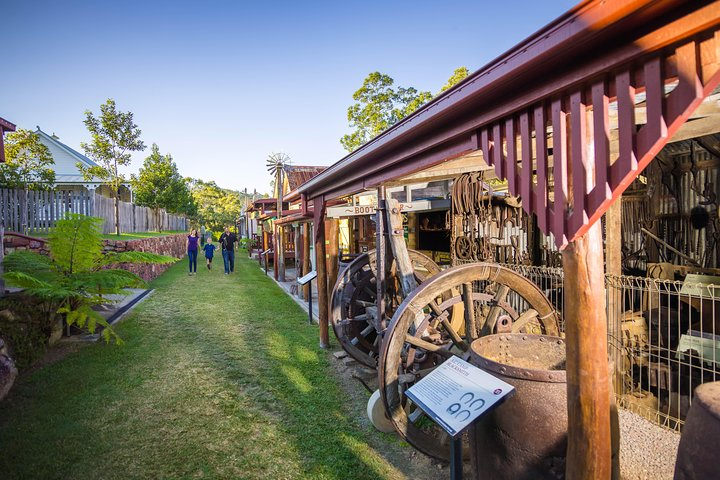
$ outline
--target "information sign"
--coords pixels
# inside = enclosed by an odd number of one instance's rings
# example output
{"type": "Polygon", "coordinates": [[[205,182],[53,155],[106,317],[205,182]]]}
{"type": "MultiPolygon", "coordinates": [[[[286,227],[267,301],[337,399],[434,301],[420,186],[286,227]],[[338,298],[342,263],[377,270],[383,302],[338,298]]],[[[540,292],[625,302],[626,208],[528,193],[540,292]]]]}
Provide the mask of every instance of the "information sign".
{"type": "Polygon", "coordinates": [[[405,393],[414,402],[430,417],[453,437],[457,437],[462,431],[481,415],[500,404],[506,398],[514,392],[514,387],[507,383],[457,357],[451,357],[428,375],[419,381],[405,393]]]}
{"type": "Polygon", "coordinates": [[[306,284],[317,277],[317,273],[316,271],[312,271],[296,280],[299,285],[304,285],[306,284]]]}

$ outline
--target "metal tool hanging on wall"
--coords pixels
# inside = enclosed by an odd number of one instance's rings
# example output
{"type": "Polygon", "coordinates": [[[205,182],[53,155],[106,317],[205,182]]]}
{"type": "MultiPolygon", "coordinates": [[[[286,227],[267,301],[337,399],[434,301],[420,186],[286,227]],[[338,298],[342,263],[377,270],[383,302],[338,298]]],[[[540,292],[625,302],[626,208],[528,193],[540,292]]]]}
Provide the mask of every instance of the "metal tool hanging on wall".
{"type": "Polygon", "coordinates": [[[521,248],[521,243],[516,235],[506,236],[509,229],[524,227],[523,213],[516,198],[498,196],[492,187],[484,178],[484,172],[474,172],[461,175],[454,180],[452,192],[452,204],[450,220],[452,224],[451,251],[454,264],[479,261],[513,263],[526,263],[529,259],[528,253],[521,248]]]}

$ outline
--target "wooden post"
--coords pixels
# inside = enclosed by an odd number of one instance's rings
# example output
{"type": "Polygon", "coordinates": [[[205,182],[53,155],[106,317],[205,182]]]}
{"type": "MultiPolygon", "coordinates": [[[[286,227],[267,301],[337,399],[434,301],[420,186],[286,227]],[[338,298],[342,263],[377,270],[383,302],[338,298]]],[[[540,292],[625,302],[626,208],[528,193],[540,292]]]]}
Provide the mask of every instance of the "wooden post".
{"type": "Polygon", "coordinates": [[[278,236],[279,227],[273,222],[273,264],[273,269],[274,277],[277,282],[278,278],[278,257],[279,249],[278,245],[279,243],[278,239],[279,235],[278,236]]]}
{"type": "Polygon", "coordinates": [[[377,316],[375,325],[379,332],[385,330],[385,299],[387,288],[387,274],[389,269],[388,262],[386,235],[387,229],[387,220],[385,215],[386,203],[385,186],[377,187],[376,235],[376,314],[377,316]]]}
{"type": "MultiPolygon", "coordinates": [[[[295,276],[296,280],[303,275],[302,265],[301,261],[302,249],[301,228],[299,224],[292,227],[293,236],[294,244],[294,258],[295,276]]],[[[299,289],[296,295],[301,296],[299,289]]]]}
{"type": "Polygon", "coordinates": [[[326,255],[328,278],[328,298],[331,298],[334,287],[338,276],[339,264],[339,244],[338,246],[339,240],[338,236],[339,232],[339,221],[335,218],[330,218],[325,220],[326,238],[326,255]]]}
{"type": "Polygon", "coordinates": [[[600,222],[596,222],[585,235],[570,243],[563,251],[563,266],[565,282],[564,311],[566,326],[568,429],[568,446],[566,470],[566,479],[610,479],[612,470],[611,453],[610,402],[607,351],[607,323],[605,310],[603,248],[600,222]]]}
{"type": "Polygon", "coordinates": [[[4,268],[4,233],[5,229],[4,224],[4,219],[0,216],[0,298],[4,297],[5,293],[4,268]]]}
{"type": "Polygon", "coordinates": [[[326,264],[325,233],[325,221],[324,223],[325,209],[324,198],[321,196],[314,199],[314,222],[315,233],[314,238],[317,275],[318,307],[320,342],[320,348],[329,348],[328,323],[328,282],[326,264]]]}
{"type": "Polygon", "coordinates": [[[394,199],[386,199],[387,211],[387,222],[389,234],[389,241],[393,254],[396,263],[397,273],[404,296],[406,297],[419,286],[414,275],[414,271],[405,241],[402,220],[402,214],[399,207],[399,202],[394,199]]]}
{"type": "MultiPolygon", "coordinates": [[[[304,276],[311,271],[310,244],[310,222],[302,223],[302,244],[303,252],[302,259],[303,261],[302,270],[304,276]]],[[[311,282],[307,282],[303,287],[303,295],[305,300],[310,300],[312,295],[311,282]]]]}
{"type": "Polygon", "coordinates": [[[275,258],[277,265],[277,278],[279,282],[285,282],[286,278],[285,251],[285,229],[283,225],[277,225],[277,238],[276,242],[277,248],[275,258]]]}
{"type": "MultiPolygon", "coordinates": [[[[606,274],[617,276],[622,275],[622,238],[621,234],[622,218],[622,196],[611,205],[605,214],[605,262],[606,274]]],[[[621,292],[616,289],[607,289],[607,307],[608,329],[612,331],[612,337],[619,340],[622,334],[620,326],[623,309],[623,298],[621,292]]],[[[619,361],[619,356],[615,355],[616,351],[612,351],[616,371],[622,366],[619,361]]],[[[623,378],[619,375],[614,375],[614,381],[619,382],[623,378]]],[[[615,390],[618,391],[620,387],[619,383],[615,383],[615,390]]],[[[616,348],[617,344],[611,344],[610,349],[616,348]]]]}

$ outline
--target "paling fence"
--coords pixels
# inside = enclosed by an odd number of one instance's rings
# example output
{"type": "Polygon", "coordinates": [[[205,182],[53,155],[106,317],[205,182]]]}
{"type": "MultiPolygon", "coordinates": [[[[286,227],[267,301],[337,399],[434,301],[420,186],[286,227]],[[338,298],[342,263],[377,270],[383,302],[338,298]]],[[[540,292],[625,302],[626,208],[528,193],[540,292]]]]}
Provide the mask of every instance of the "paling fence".
{"type": "MultiPolygon", "coordinates": [[[[90,192],[78,190],[46,191],[37,191],[31,190],[26,193],[20,189],[0,189],[0,218],[4,223],[4,228],[9,231],[31,234],[47,234],[54,226],[56,221],[70,212],[103,218],[103,233],[115,233],[115,210],[114,199],[90,192]]],[[[157,211],[151,208],[138,206],[131,203],[120,201],[119,205],[120,213],[120,232],[143,232],[165,230],[188,230],[188,221],[184,216],[169,214],[161,209],[157,211]]]]}

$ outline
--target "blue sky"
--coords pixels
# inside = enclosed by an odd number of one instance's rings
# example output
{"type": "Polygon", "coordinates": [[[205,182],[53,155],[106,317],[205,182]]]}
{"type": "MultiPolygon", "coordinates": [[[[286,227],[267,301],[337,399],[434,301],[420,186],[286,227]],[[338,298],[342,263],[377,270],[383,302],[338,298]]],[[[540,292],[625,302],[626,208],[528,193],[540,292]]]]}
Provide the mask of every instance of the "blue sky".
{"type": "MultiPolygon", "coordinates": [[[[163,153],[170,152],[183,175],[213,181],[227,188],[268,191],[270,179],[265,169],[265,159],[272,151],[284,151],[299,165],[330,165],[346,155],[338,139],[349,130],[346,113],[353,94],[368,73],[376,70],[392,76],[399,85],[437,92],[457,66],[476,70],[574,6],[576,1],[427,1],[305,2],[177,1],[170,2],[129,0],[121,2],[91,1],[21,1],[0,3],[4,40],[0,102],[0,116],[24,128],[40,127],[76,149],[90,138],[82,122],[86,108],[96,111],[107,98],[115,99],[120,110],[133,112],[146,144],[157,143],[163,153]]],[[[133,164],[125,173],[136,172],[150,149],[135,155],[133,164]]]]}

